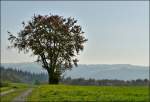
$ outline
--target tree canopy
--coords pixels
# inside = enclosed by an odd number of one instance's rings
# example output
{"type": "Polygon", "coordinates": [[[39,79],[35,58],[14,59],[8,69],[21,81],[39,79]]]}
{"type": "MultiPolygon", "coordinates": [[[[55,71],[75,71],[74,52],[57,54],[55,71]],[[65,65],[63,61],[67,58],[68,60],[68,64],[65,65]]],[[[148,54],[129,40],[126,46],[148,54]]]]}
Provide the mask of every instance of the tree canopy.
{"type": "Polygon", "coordinates": [[[82,49],[83,51],[84,46],[83,44],[88,40],[84,37],[84,33],[80,25],[77,25],[77,20],[71,17],[67,18],[62,17],[64,16],[54,15],[34,15],[30,21],[26,23],[25,22],[21,23],[23,24],[23,29],[15,36],[9,32],[9,36],[8,40],[12,43],[10,47],[16,48],[20,51],[24,51],[25,53],[32,52],[34,56],[35,54],[37,57],[37,62],[41,62],[43,67],[44,68],[48,71],[49,75],[49,83],[58,83],[61,74],[67,69],[72,69],[73,65],[77,66],[77,62],[78,62],[77,56],[82,49]]]}

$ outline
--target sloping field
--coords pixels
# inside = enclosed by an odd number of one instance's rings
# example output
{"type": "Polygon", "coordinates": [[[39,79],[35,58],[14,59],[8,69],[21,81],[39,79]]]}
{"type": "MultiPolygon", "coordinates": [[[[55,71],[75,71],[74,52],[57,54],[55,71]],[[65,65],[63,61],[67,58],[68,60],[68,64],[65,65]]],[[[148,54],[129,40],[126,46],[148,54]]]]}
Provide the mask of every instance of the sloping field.
{"type": "Polygon", "coordinates": [[[31,95],[29,95],[28,100],[31,101],[39,102],[40,101],[53,102],[57,101],[62,102],[73,102],[71,101],[78,102],[90,101],[103,102],[148,102],[149,98],[148,94],[148,87],[144,86],[107,86],[80,86],[62,85],[40,85],[32,91],[31,95]]]}

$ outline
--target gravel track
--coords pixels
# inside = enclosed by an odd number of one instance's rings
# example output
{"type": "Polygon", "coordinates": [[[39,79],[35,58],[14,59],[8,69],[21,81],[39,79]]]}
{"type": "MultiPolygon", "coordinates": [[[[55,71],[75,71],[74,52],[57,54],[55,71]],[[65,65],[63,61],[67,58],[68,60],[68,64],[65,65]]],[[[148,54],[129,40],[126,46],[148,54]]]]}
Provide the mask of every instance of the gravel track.
{"type": "Polygon", "coordinates": [[[29,89],[25,91],[18,96],[13,99],[12,102],[27,102],[26,99],[27,96],[32,92],[33,88],[29,88],[29,89]]]}

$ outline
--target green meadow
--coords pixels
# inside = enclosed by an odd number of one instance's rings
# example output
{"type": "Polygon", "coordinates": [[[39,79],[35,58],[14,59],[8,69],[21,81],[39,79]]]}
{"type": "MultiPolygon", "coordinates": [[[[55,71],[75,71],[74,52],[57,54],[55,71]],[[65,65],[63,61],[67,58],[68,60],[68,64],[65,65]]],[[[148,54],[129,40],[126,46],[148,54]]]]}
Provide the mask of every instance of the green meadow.
{"type": "Polygon", "coordinates": [[[144,86],[82,86],[64,85],[39,85],[41,86],[37,86],[28,97],[28,101],[30,102],[34,101],[35,102],[43,102],[41,101],[50,102],[58,102],[56,101],[63,102],[83,102],[87,101],[98,102],[148,102],[149,98],[149,96],[148,87],[144,86]]]}

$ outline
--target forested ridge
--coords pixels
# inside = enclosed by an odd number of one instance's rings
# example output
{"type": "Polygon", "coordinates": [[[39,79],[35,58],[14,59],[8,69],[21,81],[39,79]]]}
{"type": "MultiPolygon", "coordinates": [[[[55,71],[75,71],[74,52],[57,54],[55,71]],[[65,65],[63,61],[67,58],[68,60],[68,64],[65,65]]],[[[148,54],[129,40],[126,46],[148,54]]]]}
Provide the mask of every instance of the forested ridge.
{"type": "Polygon", "coordinates": [[[31,83],[29,84],[39,83],[40,82],[41,83],[46,81],[47,79],[47,75],[43,73],[38,73],[40,74],[34,73],[33,73],[25,71],[17,70],[18,69],[7,68],[7,69],[1,66],[0,69],[1,74],[0,75],[1,77],[0,78],[1,82],[6,81],[12,82],[23,83],[31,83]]]}
{"type": "MultiPolygon", "coordinates": [[[[10,68],[5,68],[1,66],[0,69],[1,75],[0,73],[0,78],[1,82],[6,82],[4,81],[13,82],[22,83],[37,84],[41,84],[48,83],[48,75],[45,73],[33,73],[10,68]]],[[[124,85],[148,85],[149,83],[149,79],[144,79],[128,80],[124,80],[110,79],[112,80],[108,79],[103,79],[99,80],[91,79],[87,79],[81,78],[73,79],[70,77],[64,78],[66,77],[62,77],[60,81],[61,84],[76,85],[89,85],[104,86],[119,85],[117,86],[124,85]]]]}

